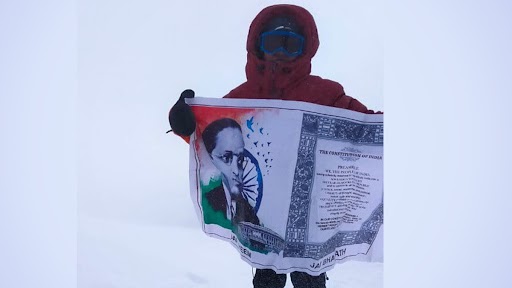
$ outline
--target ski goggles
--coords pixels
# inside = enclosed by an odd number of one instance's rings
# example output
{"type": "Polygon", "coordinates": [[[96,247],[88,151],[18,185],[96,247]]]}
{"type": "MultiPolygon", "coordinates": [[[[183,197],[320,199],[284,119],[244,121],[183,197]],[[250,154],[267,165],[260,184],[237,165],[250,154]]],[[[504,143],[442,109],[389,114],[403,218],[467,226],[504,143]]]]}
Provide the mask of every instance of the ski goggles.
{"type": "Polygon", "coordinates": [[[278,52],[282,52],[287,55],[292,57],[301,55],[303,51],[304,43],[304,38],[302,35],[289,31],[277,30],[266,32],[261,34],[260,39],[260,50],[270,55],[274,54],[278,52]]]}

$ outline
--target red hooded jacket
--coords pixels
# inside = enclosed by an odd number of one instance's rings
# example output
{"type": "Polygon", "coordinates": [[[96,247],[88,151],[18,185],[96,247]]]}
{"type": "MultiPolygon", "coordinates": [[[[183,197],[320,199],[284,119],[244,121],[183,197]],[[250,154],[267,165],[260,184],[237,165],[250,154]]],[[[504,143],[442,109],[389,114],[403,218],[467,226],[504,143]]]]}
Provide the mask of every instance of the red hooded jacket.
{"type": "Polygon", "coordinates": [[[355,99],[346,95],[342,86],[336,82],[311,75],[311,60],[318,50],[319,42],[317,28],[313,16],[305,9],[299,6],[280,4],[267,7],[260,12],[252,22],[249,30],[246,49],[247,53],[246,75],[247,81],[228,93],[225,98],[275,99],[302,101],[323,105],[337,107],[370,114],[374,112],[355,99]],[[302,54],[292,62],[268,62],[259,57],[260,52],[258,47],[259,37],[269,20],[282,16],[288,16],[295,20],[303,33],[305,40],[305,46],[302,54]]]}

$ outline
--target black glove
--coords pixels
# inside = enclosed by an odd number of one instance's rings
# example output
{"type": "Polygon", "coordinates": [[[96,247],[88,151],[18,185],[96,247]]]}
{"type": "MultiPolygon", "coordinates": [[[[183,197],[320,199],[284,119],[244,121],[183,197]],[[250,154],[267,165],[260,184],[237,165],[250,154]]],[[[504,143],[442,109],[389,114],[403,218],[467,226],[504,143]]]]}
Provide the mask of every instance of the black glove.
{"type": "Polygon", "coordinates": [[[196,123],[194,115],[189,105],[185,103],[185,98],[193,98],[195,94],[193,90],[187,89],[182,92],[179,99],[171,109],[169,113],[169,122],[173,132],[178,135],[183,136],[189,136],[195,131],[196,123]]]}

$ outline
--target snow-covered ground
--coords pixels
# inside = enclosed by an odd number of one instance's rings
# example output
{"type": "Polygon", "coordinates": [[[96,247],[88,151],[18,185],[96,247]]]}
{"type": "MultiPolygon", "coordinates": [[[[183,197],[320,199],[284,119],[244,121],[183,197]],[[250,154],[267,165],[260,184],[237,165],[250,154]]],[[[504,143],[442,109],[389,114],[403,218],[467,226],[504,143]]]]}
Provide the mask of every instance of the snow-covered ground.
{"type": "MultiPolygon", "coordinates": [[[[146,225],[93,218],[85,218],[82,223],[79,233],[78,260],[78,288],[151,288],[155,287],[164,288],[214,288],[218,287],[229,288],[252,287],[252,268],[239,258],[238,252],[229,243],[206,236],[197,224],[196,227],[156,225],[146,225]]],[[[327,287],[376,288],[383,287],[383,264],[352,261],[335,266],[328,274],[327,287]]],[[[286,287],[292,287],[289,276],[286,287]]],[[[183,207],[189,207],[188,203],[183,203],[183,207]]]]}

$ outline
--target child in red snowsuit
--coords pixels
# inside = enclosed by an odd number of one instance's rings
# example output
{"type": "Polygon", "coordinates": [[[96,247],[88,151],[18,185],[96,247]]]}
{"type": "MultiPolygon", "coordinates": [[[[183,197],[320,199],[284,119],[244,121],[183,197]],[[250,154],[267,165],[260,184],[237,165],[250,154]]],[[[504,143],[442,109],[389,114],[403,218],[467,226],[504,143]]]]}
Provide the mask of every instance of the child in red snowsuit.
{"type": "MultiPolygon", "coordinates": [[[[224,98],[276,99],[301,101],[352,110],[364,113],[374,113],[357,100],[345,94],[343,87],[339,83],[311,75],[311,59],[316,53],[319,46],[319,40],[316,25],[312,15],[305,9],[299,6],[282,4],[266,7],[255,17],[250,26],[247,42],[247,56],[246,73],[247,81],[230,91],[224,98]]],[[[178,135],[186,137],[192,134],[195,129],[195,119],[189,106],[184,102],[184,98],[194,97],[194,92],[190,90],[185,90],[169,113],[169,120],[173,131],[178,135]]],[[[253,281],[254,288],[281,288],[285,286],[286,280],[286,274],[278,274],[270,269],[257,269],[253,281]]],[[[291,272],[291,279],[295,288],[325,288],[326,278],[325,273],[315,276],[302,272],[291,272]]]]}

